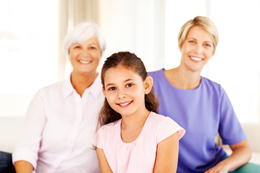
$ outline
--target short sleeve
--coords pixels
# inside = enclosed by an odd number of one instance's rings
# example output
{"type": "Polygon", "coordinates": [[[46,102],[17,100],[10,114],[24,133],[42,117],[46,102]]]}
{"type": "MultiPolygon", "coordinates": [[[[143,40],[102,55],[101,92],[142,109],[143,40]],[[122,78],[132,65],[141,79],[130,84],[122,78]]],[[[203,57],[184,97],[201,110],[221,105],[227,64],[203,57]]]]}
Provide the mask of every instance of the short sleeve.
{"type": "Polygon", "coordinates": [[[231,145],[236,144],[246,139],[246,135],[242,128],[240,123],[238,120],[233,108],[232,104],[223,88],[221,88],[222,90],[220,104],[220,118],[219,133],[222,139],[223,144],[226,144],[231,145]]]}
{"type": "Polygon", "coordinates": [[[105,131],[104,130],[102,126],[93,137],[92,136],[91,142],[93,145],[99,148],[103,149],[103,136],[102,138],[103,134],[101,134],[105,131]]]}
{"type": "Polygon", "coordinates": [[[185,130],[181,127],[174,121],[171,118],[167,117],[159,124],[156,135],[157,140],[157,144],[163,140],[167,138],[173,134],[177,132],[178,132],[179,139],[181,139],[185,133],[185,130]]]}

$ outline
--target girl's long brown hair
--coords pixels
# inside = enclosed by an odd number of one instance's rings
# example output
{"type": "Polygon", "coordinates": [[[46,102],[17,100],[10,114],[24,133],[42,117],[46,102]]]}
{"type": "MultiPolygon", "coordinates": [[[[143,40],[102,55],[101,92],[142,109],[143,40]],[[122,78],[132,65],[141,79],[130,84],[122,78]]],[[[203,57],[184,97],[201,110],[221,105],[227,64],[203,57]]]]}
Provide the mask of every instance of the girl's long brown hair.
{"type": "MultiPolygon", "coordinates": [[[[110,57],[109,56],[106,60],[103,65],[101,73],[101,79],[103,87],[104,90],[104,80],[105,74],[108,69],[118,67],[116,66],[121,65],[128,69],[130,69],[136,73],[141,77],[144,82],[147,77],[147,72],[145,67],[141,59],[136,56],[135,54],[128,52],[120,52],[112,54],[110,57]]],[[[113,110],[108,103],[106,98],[105,98],[103,107],[102,108],[99,115],[99,125],[101,126],[118,120],[122,118],[120,114],[113,110]]],[[[153,93],[155,92],[149,92],[149,93],[145,95],[145,105],[148,110],[151,111],[158,113],[159,102],[157,96],[153,93]]]]}

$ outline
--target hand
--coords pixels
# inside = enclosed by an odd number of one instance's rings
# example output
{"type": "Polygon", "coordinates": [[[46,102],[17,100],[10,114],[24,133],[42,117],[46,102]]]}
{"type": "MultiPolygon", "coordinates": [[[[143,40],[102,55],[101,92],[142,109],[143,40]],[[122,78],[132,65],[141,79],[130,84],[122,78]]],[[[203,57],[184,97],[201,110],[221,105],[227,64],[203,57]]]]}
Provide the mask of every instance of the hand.
{"type": "Polygon", "coordinates": [[[205,172],[206,173],[228,173],[229,169],[229,166],[226,164],[222,162],[220,162],[220,163],[210,169],[205,172]]]}

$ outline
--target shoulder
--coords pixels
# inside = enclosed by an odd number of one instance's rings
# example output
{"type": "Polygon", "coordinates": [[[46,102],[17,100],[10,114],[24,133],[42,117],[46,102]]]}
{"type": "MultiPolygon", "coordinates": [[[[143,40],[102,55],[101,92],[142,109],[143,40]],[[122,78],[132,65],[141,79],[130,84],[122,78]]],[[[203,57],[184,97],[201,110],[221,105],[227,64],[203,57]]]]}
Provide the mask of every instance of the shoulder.
{"type": "Polygon", "coordinates": [[[156,131],[157,141],[159,142],[168,137],[176,132],[178,132],[179,139],[182,138],[185,133],[185,130],[175,122],[175,121],[168,117],[154,113],[153,114],[151,117],[152,120],[155,124],[156,131]]]}
{"type": "Polygon", "coordinates": [[[166,124],[169,125],[174,125],[174,127],[177,123],[170,118],[159,114],[157,114],[153,112],[151,112],[150,118],[149,122],[150,120],[150,124],[152,124],[156,127],[163,126],[166,124]]]}
{"type": "Polygon", "coordinates": [[[102,126],[99,128],[96,134],[92,139],[91,142],[96,146],[103,149],[105,146],[109,146],[116,138],[118,133],[117,134],[121,120],[119,120],[102,126]]]}
{"type": "Polygon", "coordinates": [[[48,85],[38,90],[36,94],[44,94],[49,93],[54,91],[57,92],[55,91],[60,91],[65,84],[66,80],[61,80],[63,81],[59,81],[55,83],[48,85]]]}
{"type": "Polygon", "coordinates": [[[160,70],[149,72],[148,71],[148,76],[150,76],[155,80],[156,80],[160,79],[163,74],[163,69],[160,69],[160,70]]]}
{"type": "Polygon", "coordinates": [[[156,122],[159,123],[165,120],[167,117],[164,116],[156,113],[155,112],[151,112],[150,119],[152,122],[156,122]]]}
{"type": "Polygon", "coordinates": [[[165,87],[170,87],[170,86],[164,74],[164,70],[163,72],[164,69],[161,69],[161,70],[150,72],[147,74],[153,78],[153,86],[156,93],[157,94],[161,95],[160,94],[160,91],[163,92],[165,91],[165,87]]]}
{"type": "Polygon", "coordinates": [[[112,134],[117,130],[117,128],[120,124],[121,120],[122,119],[118,120],[114,122],[108,123],[110,124],[106,124],[100,127],[99,131],[103,134],[109,134],[107,135],[112,134]]]}
{"type": "Polygon", "coordinates": [[[221,85],[220,84],[205,77],[201,76],[202,81],[207,85],[215,87],[220,87],[221,85]]]}
{"type": "Polygon", "coordinates": [[[50,85],[44,87],[38,90],[35,94],[32,100],[31,99],[31,104],[34,103],[33,105],[37,103],[51,104],[57,104],[63,97],[63,90],[65,82],[65,79],[64,81],[60,81],[50,85]],[[58,99],[59,101],[56,100],[58,99]]]}
{"type": "Polygon", "coordinates": [[[156,118],[157,116],[156,121],[158,122],[159,126],[166,126],[164,125],[173,126],[178,126],[179,128],[179,126],[174,120],[169,117],[164,116],[162,115],[156,114],[156,118]]]}
{"type": "Polygon", "coordinates": [[[201,81],[203,84],[203,90],[211,90],[209,91],[219,94],[217,95],[222,95],[224,91],[224,90],[220,84],[209,79],[205,77],[201,77],[201,81]]]}

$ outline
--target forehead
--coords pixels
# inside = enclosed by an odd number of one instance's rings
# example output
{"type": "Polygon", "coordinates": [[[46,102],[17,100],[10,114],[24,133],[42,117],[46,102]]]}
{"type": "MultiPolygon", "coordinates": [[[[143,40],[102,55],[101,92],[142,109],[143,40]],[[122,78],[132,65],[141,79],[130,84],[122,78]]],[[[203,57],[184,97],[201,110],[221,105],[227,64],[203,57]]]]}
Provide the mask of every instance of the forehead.
{"type": "Polygon", "coordinates": [[[186,38],[189,39],[193,39],[191,38],[198,40],[206,41],[210,42],[214,42],[212,40],[212,38],[208,31],[207,31],[201,27],[199,26],[195,26],[191,28],[188,33],[186,38]]]}
{"type": "Polygon", "coordinates": [[[80,42],[73,43],[72,45],[79,44],[86,45],[95,44],[99,46],[99,43],[97,38],[96,37],[92,37],[88,39],[88,40],[80,42]]]}
{"type": "Polygon", "coordinates": [[[142,79],[137,73],[132,70],[130,69],[132,68],[127,68],[121,65],[116,66],[118,67],[114,67],[109,69],[105,72],[104,79],[104,83],[113,83],[122,82],[128,79],[138,80],[142,80],[142,79]]]}

